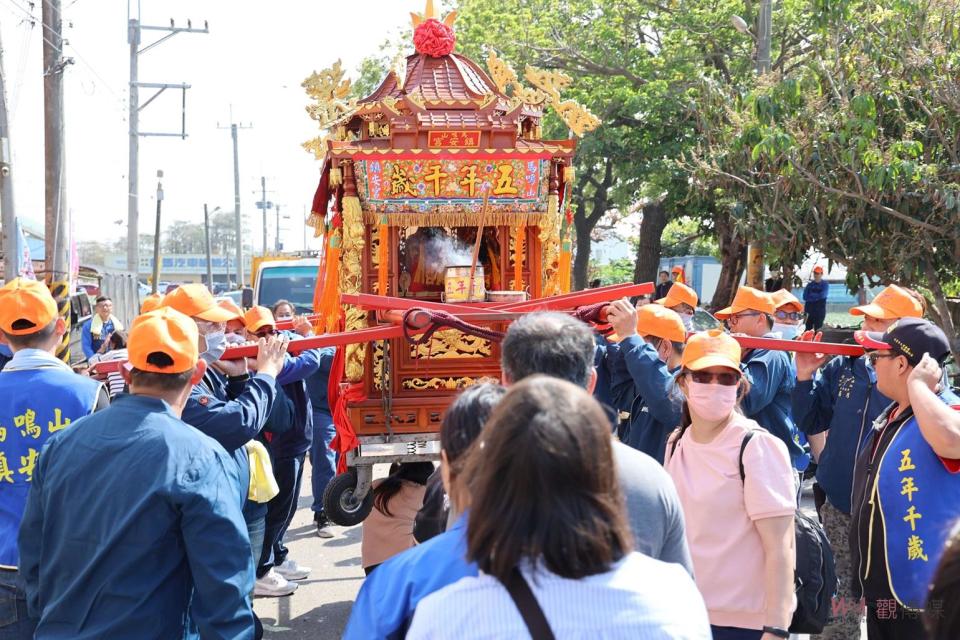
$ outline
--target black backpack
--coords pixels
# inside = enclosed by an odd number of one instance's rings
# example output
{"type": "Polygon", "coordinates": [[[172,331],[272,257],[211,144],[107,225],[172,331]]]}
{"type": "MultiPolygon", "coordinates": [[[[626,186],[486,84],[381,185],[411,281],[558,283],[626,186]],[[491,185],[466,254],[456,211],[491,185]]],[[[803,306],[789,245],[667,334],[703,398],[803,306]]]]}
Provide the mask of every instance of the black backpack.
{"type": "MultiPolygon", "coordinates": [[[[796,549],[795,590],[797,605],[789,629],[791,633],[820,634],[832,615],[832,599],[837,591],[837,580],[834,556],[828,540],[819,522],[805,514],[798,508],[795,513],[795,545],[796,549]]],[[[745,481],[745,471],[743,463],[743,457],[746,446],[756,431],[752,430],[746,433],[742,440],[738,459],[741,481],[745,481]]]]}

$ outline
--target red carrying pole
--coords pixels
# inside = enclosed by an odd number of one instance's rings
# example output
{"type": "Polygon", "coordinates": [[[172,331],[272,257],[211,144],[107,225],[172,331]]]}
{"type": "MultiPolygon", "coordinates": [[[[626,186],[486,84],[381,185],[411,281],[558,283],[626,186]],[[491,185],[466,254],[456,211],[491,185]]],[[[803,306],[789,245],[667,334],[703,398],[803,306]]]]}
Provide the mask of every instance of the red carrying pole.
{"type": "Polygon", "coordinates": [[[523,311],[527,312],[570,309],[605,302],[610,302],[618,298],[650,294],[656,289],[653,283],[642,283],[640,284],[626,284],[585,290],[580,292],[530,300],[525,302],[507,303],[496,306],[492,309],[504,311],[523,311]]]}
{"type": "Polygon", "coordinates": [[[801,353],[814,353],[857,357],[865,355],[865,349],[858,345],[809,341],[762,338],[734,335],[733,337],[739,342],[742,348],[749,349],[763,349],[779,351],[787,351],[801,353]]]}
{"type": "MultiPolygon", "coordinates": [[[[340,346],[403,337],[403,327],[390,325],[346,332],[332,333],[294,340],[289,343],[288,352],[294,355],[306,350],[334,346],[340,346]]],[[[255,358],[258,353],[258,344],[251,344],[228,347],[220,359],[225,360],[235,360],[243,358],[255,358]]],[[[120,361],[98,362],[90,368],[91,372],[102,374],[118,371],[124,362],[120,361]]]]}

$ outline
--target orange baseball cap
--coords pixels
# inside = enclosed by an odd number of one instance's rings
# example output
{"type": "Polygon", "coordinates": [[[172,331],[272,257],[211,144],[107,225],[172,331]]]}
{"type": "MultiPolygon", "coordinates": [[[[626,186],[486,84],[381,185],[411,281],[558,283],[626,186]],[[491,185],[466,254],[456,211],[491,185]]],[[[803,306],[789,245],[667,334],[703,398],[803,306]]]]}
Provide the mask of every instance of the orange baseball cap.
{"type": "Polygon", "coordinates": [[[262,306],[254,306],[242,317],[248,332],[255,333],[265,326],[276,327],[276,322],[270,309],[262,306]]]}
{"type": "Polygon", "coordinates": [[[0,330],[11,335],[27,335],[36,333],[46,327],[58,317],[57,305],[48,288],[43,282],[21,278],[14,278],[0,289],[0,330]],[[26,321],[33,325],[27,328],[14,329],[13,324],[19,321],[26,321]]]}
{"type": "Polygon", "coordinates": [[[183,284],[164,296],[163,306],[172,308],[188,316],[211,322],[227,322],[235,317],[231,312],[219,306],[213,296],[202,283],[183,284]]]}
{"type": "Polygon", "coordinates": [[[143,300],[140,309],[140,313],[143,314],[148,313],[162,306],[164,297],[159,293],[152,293],[143,300]]]}
{"type": "Polygon", "coordinates": [[[776,308],[770,295],[764,292],[754,288],[746,286],[741,286],[738,289],[734,299],[730,306],[715,313],[714,316],[719,319],[725,319],[734,314],[749,310],[757,311],[771,315],[775,312],[776,308]]]}
{"type": "Polygon", "coordinates": [[[821,275],[824,271],[823,267],[819,265],[818,265],[814,267],[813,272],[814,273],[821,273],[821,275]]]}
{"type": "Polygon", "coordinates": [[[770,294],[772,300],[777,311],[784,309],[787,311],[803,312],[804,306],[791,292],[785,289],[781,289],[770,294]]]}
{"type": "Polygon", "coordinates": [[[228,298],[217,299],[218,306],[232,313],[234,317],[230,317],[230,321],[237,320],[244,321],[244,314],[243,310],[230,299],[228,298]]]}
{"type": "Polygon", "coordinates": [[[686,304],[695,309],[698,304],[698,297],[695,291],[688,286],[682,283],[673,283],[665,297],[654,301],[654,303],[671,309],[681,304],[686,304]]]}
{"type": "Polygon", "coordinates": [[[711,367],[720,366],[740,371],[741,353],[741,347],[735,339],[720,329],[714,329],[692,335],[687,341],[681,361],[681,367],[693,371],[697,371],[711,367]]]}
{"type": "Polygon", "coordinates": [[[677,313],[663,306],[655,305],[645,305],[637,310],[637,332],[641,335],[648,335],[675,342],[686,342],[686,331],[681,318],[677,313]]]}
{"type": "Polygon", "coordinates": [[[849,313],[855,316],[868,316],[881,320],[905,318],[920,318],[923,314],[923,305],[903,288],[892,284],[883,289],[869,304],[850,308],[849,313]]]}
{"type": "Polygon", "coordinates": [[[163,307],[135,318],[129,333],[127,349],[129,364],[140,371],[167,374],[176,374],[188,371],[195,367],[199,358],[198,341],[198,330],[195,322],[189,317],[169,307],[163,307]],[[172,360],[172,364],[162,367],[149,362],[147,358],[156,353],[164,354],[172,360]]]}

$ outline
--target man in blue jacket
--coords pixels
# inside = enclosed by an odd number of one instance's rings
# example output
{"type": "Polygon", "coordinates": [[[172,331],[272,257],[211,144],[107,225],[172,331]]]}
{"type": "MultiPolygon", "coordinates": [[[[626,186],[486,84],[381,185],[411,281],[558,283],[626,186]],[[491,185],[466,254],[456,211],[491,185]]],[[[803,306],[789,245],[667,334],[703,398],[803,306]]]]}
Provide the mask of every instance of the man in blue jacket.
{"type": "Polygon", "coordinates": [[[667,435],[680,424],[682,402],[675,394],[674,374],[678,371],[687,335],[682,319],[676,312],[659,305],[646,305],[638,310],[625,299],[612,303],[608,309],[608,320],[621,339],[618,349],[611,353],[614,389],[625,388],[632,399],[629,428],[621,438],[623,442],[663,463],[667,435]]]}
{"type": "MultiPolygon", "coordinates": [[[[28,615],[18,565],[17,538],[38,456],[48,439],[77,420],[109,404],[102,384],[73,373],[70,367],[54,356],[66,329],[63,320],[58,317],[57,306],[46,285],[40,282],[16,278],[0,289],[0,333],[12,350],[12,356],[0,375],[0,613],[0,638],[32,639],[36,621],[28,615]]],[[[39,530],[28,530],[29,535],[40,535],[39,530]]]]}
{"type": "Polygon", "coordinates": [[[132,394],[120,396],[110,408],[85,418],[51,438],[37,464],[19,538],[20,554],[30,612],[40,618],[35,638],[69,638],[77,640],[108,638],[168,639],[172,638],[251,639],[255,630],[247,596],[253,581],[248,539],[238,500],[234,498],[243,486],[237,466],[218,443],[178,419],[194,385],[203,376],[205,365],[198,361],[197,328],[189,318],[168,308],[138,317],[130,331],[128,353],[131,371],[122,371],[132,394]]]}
{"type": "MultiPolygon", "coordinates": [[[[283,538],[296,510],[300,492],[305,454],[310,450],[312,435],[312,412],[304,383],[305,379],[316,373],[320,365],[320,353],[316,350],[307,350],[295,357],[287,356],[276,381],[281,387],[279,392],[289,401],[293,409],[289,424],[281,432],[272,434],[267,445],[279,491],[278,495],[269,502],[265,519],[264,543],[257,569],[256,595],[279,595],[297,586],[292,581],[306,579],[312,570],[287,557],[289,551],[283,543],[283,538]],[[285,581],[278,580],[277,575],[285,581]]],[[[265,339],[276,335],[276,322],[270,310],[257,305],[245,313],[244,320],[247,337],[265,339]]]]}
{"type": "MultiPolygon", "coordinates": [[[[226,324],[237,318],[235,312],[220,307],[206,287],[200,284],[185,284],[165,296],[162,306],[172,308],[192,318],[197,326],[200,358],[210,366],[192,390],[183,411],[182,419],[219,443],[234,459],[240,474],[242,488],[237,497],[239,505],[247,502],[249,479],[249,459],[244,445],[259,434],[271,413],[277,394],[277,377],[283,367],[288,341],[279,335],[260,340],[257,360],[252,364],[243,359],[224,361],[219,360],[226,349],[226,324]]],[[[251,504],[244,509],[250,536],[256,523],[257,509],[251,504]]]]}
{"type": "Polygon", "coordinates": [[[813,280],[807,284],[803,292],[804,307],[807,316],[805,330],[818,331],[824,324],[826,312],[826,304],[829,293],[829,284],[823,280],[823,268],[818,265],[813,269],[813,280]]]}
{"type": "MultiPolygon", "coordinates": [[[[871,428],[854,468],[850,551],[855,575],[854,594],[866,600],[868,639],[912,640],[926,637],[920,610],[927,607],[930,587],[956,521],[960,496],[960,439],[954,425],[930,412],[932,402],[960,411],[960,398],[943,382],[941,368],[950,352],[950,343],[943,331],[928,321],[917,318],[905,318],[891,325],[884,333],[859,331],[853,337],[867,350],[877,375],[877,386],[892,402],[871,428]]],[[[952,615],[954,603],[930,601],[931,607],[941,606],[940,615],[952,615]]]]}
{"type": "MultiPolygon", "coordinates": [[[[842,356],[833,357],[797,352],[796,359],[797,383],[792,393],[792,413],[798,427],[809,439],[817,460],[816,485],[826,498],[818,511],[835,556],[838,581],[837,601],[845,603],[853,602],[851,563],[849,555],[849,536],[854,462],[864,442],[871,432],[873,423],[890,404],[890,400],[878,390],[875,370],[866,358],[842,356]]],[[[919,318],[923,313],[922,297],[896,285],[889,285],[871,303],[849,309],[852,316],[863,316],[863,331],[882,332],[901,318],[919,318]]],[[[858,636],[860,625],[860,611],[840,608],[840,614],[825,628],[821,637],[828,640],[840,640],[858,636]]],[[[819,340],[819,336],[807,331],[801,339],[807,341],[819,340]]]]}
{"type": "MultiPolygon", "coordinates": [[[[751,388],[741,402],[741,409],[745,415],[782,440],[791,456],[794,467],[800,470],[806,468],[808,460],[797,440],[797,433],[791,414],[791,393],[795,385],[795,370],[789,352],[763,349],[744,350],[741,366],[751,388]]],[[[774,322],[775,305],[769,294],[743,285],[738,290],[731,305],[715,314],[718,319],[727,320],[731,333],[754,337],[770,337],[774,322]]]]}

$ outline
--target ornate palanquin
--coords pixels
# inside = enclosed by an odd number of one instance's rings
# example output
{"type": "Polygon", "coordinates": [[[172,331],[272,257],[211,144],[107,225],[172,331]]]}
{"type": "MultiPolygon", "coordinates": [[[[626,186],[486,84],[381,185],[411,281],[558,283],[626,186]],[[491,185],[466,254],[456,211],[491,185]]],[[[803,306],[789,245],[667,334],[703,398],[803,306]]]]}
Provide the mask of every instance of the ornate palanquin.
{"type": "MultiPolygon", "coordinates": [[[[304,144],[323,164],[309,223],[325,241],[315,305],[323,331],[356,330],[377,324],[378,315],[340,302],[340,294],[370,293],[440,301],[437,277],[444,267],[459,264],[449,251],[473,244],[482,224],[480,261],[488,289],[525,291],[534,298],[569,292],[571,220],[564,211],[571,182],[575,140],[541,140],[544,109],[552,106],[576,136],[600,123],[585,109],[559,95],[570,81],[565,75],[527,67],[524,77],[533,87],[524,86],[508,63],[491,53],[487,71],[466,57],[454,53],[453,13],[440,22],[429,1],[424,15],[413,14],[415,53],[397,60],[378,88],[369,96],[353,101],[340,63],[309,77],[303,84],[313,101],[307,110],[327,135],[304,144]]],[[[415,346],[400,338],[344,347],[335,366],[337,401],[357,434],[437,431],[445,407],[458,390],[485,379],[500,380],[498,344],[448,328],[435,333],[427,344],[415,346]]]]}

